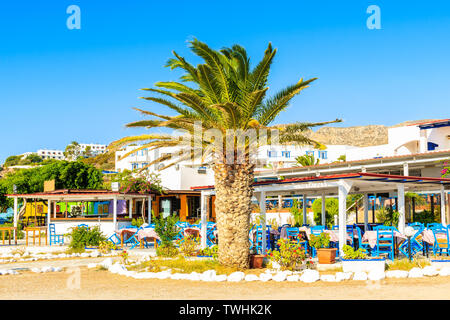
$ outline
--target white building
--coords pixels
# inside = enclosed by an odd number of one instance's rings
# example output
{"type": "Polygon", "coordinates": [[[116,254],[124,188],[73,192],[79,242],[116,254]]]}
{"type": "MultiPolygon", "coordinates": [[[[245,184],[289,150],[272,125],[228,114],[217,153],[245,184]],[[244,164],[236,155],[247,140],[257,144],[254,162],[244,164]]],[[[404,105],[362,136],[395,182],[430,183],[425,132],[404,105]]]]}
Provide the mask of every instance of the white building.
{"type": "Polygon", "coordinates": [[[407,155],[431,152],[450,150],[450,119],[440,120],[428,122],[422,122],[400,127],[388,128],[388,144],[382,145],[359,148],[349,149],[346,155],[347,161],[397,156],[407,155]]]}
{"type": "Polygon", "coordinates": [[[50,149],[41,149],[36,152],[43,160],[49,159],[64,160],[65,158],[64,154],[62,150],[50,149]]]}
{"type": "Polygon", "coordinates": [[[81,143],[80,146],[80,147],[82,151],[86,151],[87,147],[90,147],[91,152],[92,156],[97,156],[97,155],[105,153],[106,151],[107,146],[106,145],[98,144],[85,144],[81,143]]]}
{"type": "MultiPolygon", "coordinates": [[[[163,170],[161,168],[170,163],[170,159],[167,162],[150,166],[148,170],[159,174],[162,182],[162,186],[171,190],[189,190],[192,186],[205,185],[209,185],[214,183],[214,178],[213,171],[207,166],[202,165],[199,161],[185,161],[163,170]]],[[[169,155],[179,150],[175,147],[166,147],[150,151],[147,149],[138,150],[127,157],[123,159],[119,160],[119,158],[127,153],[140,148],[140,146],[128,146],[115,153],[115,170],[120,172],[126,169],[131,171],[145,168],[149,163],[163,155],[169,155]]]]}

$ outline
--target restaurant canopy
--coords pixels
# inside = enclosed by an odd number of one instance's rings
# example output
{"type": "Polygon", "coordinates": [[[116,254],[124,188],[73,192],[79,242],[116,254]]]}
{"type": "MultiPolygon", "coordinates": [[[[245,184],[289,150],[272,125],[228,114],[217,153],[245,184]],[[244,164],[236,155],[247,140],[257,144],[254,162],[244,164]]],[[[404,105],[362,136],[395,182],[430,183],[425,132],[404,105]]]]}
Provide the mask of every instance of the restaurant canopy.
{"type": "MultiPolygon", "coordinates": [[[[402,234],[405,227],[405,192],[423,192],[430,191],[440,193],[441,197],[441,223],[446,226],[446,211],[445,196],[446,190],[450,190],[450,179],[442,178],[407,176],[367,173],[352,173],[348,174],[308,177],[277,180],[259,181],[254,183],[254,194],[259,200],[261,215],[265,224],[265,202],[267,196],[290,196],[299,194],[303,196],[303,203],[306,203],[307,197],[322,197],[322,224],[325,224],[325,196],[339,197],[339,242],[340,254],[343,254],[343,247],[346,242],[346,217],[347,213],[346,200],[348,194],[364,194],[364,221],[367,231],[368,215],[368,195],[375,193],[385,193],[389,192],[396,193],[398,198],[399,230],[402,234]]],[[[214,186],[193,187],[194,190],[201,191],[202,222],[206,220],[206,197],[214,194],[214,186]]],[[[306,224],[306,206],[303,206],[303,223],[306,224]]],[[[202,238],[206,237],[206,226],[202,231],[202,238]]],[[[264,240],[266,228],[262,227],[264,240]]],[[[265,251],[265,244],[263,240],[263,251],[265,251]]]]}

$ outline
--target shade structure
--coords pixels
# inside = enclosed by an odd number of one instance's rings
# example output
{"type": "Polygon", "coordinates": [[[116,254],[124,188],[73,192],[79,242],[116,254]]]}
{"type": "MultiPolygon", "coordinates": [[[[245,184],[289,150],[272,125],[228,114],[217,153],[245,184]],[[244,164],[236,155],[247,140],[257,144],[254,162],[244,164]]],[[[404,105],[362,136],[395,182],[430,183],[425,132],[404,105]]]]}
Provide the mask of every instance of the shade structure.
{"type": "MultiPolygon", "coordinates": [[[[343,247],[346,241],[346,218],[347,214],[346,201],[347,194],[364,194],[365,199],[369,193],[395,193],[399,198],[399,231],[402,232],[405,226],[405,209],[404,200],[405,192],[423,192],[430,191],[439,193],[444,196],[450,189],[450,179],[442,178],[392,175],[385,174],[364,173],[354,173],[337,175],[306,177],[279,180],[259,181],[255,182],[253,186],[256,198],[263,199],[268,196],[290,196],[298,194],[302,194],[304,200],[308,197],[319,197],[334,196],[339,198],[339,242],[340,254],[343,254],[343,247]],[[260,196],[264,193],[264,197],[260,196]]],[[[445,197],[441,195],[441,223],[446,226],[446,212],[445,197]]],[[[193,189],[209,195],[214,194],[214,186],[193,187],[193,189]]],[[[365,207],[364,221],[366,226],[368,214],[365,207]]],[[[265,203],[260,203],[260,205],[265,207],[265,203]]],[[[367,198],[364,202],[367,204],[367,198]]],[[[265,230],[264,224],[262,229],[265,230]]]]}

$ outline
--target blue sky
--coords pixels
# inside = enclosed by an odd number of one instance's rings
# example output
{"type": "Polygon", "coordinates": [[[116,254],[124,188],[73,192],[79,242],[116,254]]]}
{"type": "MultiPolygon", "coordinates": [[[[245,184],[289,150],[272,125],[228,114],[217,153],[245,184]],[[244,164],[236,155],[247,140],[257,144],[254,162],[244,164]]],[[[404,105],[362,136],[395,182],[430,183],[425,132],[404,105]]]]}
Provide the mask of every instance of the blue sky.
{"type": "Polygon", "coordinates": [[[0,94],[1,122],[0,163],[8,156],[42,148],[63,148],[73,140],[86,143],[108,143],[120,137],[138,133],[139,129],[125,129],[124,124],[141,118],[131,107],[144,107],[160,113],[167,111],[162,107],[137,98],[145,93],[137,89],[151,86],[158,81],[176,80],[180,73],[163,67],[173,49],[191,61],[192,55],[186,47],[186,41],[195,37],[217,49],[237,43],[247,48],[253,62],[260,60],[269,40],[278,51],[270,79],[270,93],[302,78],[319,77],[317,81],[294,100],[290,108],[280,116],[277,122],[320,121],[343,118],[342,126],[377,124],[391,125],[408,120],[449,117],[450,75],[450,3],[446,1],[277,1],[131,1],[118,2],[89,0],[83,1],[43,1],[3,1],[0,5],[0,94]],[[66,26],[67,6],[77,4],[81,10],[81,30],[69,30],[66,26]],[[366,8],[373,3],[381,8],[381,30],[368,30],[366,8]]]}

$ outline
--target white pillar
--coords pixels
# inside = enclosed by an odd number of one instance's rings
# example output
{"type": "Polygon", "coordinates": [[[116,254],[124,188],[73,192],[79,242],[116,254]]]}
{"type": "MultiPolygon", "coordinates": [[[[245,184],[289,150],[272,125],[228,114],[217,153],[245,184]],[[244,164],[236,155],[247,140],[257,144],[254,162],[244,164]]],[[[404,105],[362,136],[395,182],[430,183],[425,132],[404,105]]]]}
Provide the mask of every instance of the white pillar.
{"type": "Polygon", "coordinates": [[[351,188],[352,183],[344,180],[339,180],[338,189],[339,211],[339,250],[340,256],[343,256],[343,248],[346,244],[347,238],[346,217],[347,213],[347,205],[346,207],[347,196],[351,188]]]}
{"type": "Polygon", "coordinates": [[[152,198],[151,194],[148,198],[148,224],[151,224],[152,218],[152,198]]]}
{"type": "Polygon", "coordinates": [[[17,226],[18,222],[18,198],[16,197],[14,197],[14,208],[13,219],[14,227],[16,228],[16,232],[14,232],[14,240],[16,241],[17,226]]]}
{"type": "Polygon", "coordinates": [[[117,197],[114,197],[113,200],[113,226],[114,230],[117,230],[117,204],[118,206],[117,201],[117,197]]]}
{"type": "Polygon", "coordinates": [[[201,195],[201,249],[205,249],[207,245],[206,239],[207,235],[207,208],[206,193],[202,192],[201,195]]]}
{"type": "Polygon", "coordinates": [[[47,222],[47,229],[48,243],[50,243],[50,221],[52,208],[52,204],[50,198],[48,201],[48,205],[47,222]]]}
{"type": "Polygon", "coordinates": [[[281,212],[282,206],[282,200],[283,202],[282,197],[283,199],[282,195],[278,195],[278,211],[281,212]]]}
{"type": "Polygon", "coordinates": [[[403,165],[403,175],[405,176],[409,176],[409,167],[408,163],[405,162],[403,165]]]}
{"type": "Polygon", "coordinates": [[[324,193],[322,193],[321,200],[322,200],[321,211],[321,215],[322,225],[325,226],[326,226],[326,198],[324,193]]]}
{"type": "MultiPolygon", "coordinates": [[[[364,213],[364,230],[367,231],[368,229],[368,220],[369,208],[368,193],[364,193],[363,199],[364,213]]],[[[358,240],[361,241],[361,239],[358,240]]]]}
{"type": "Polygon", "coordinates": [[[428,147],[427,144],[427,131],[425,130],[420,130],[419,145],[419,153],[423,153],[427,152],[428,147]]]}
{"type": "Polygon", "coordinates": [[[133,201],[133,199],[130,199],[129,201],[129,205],[128,210],[130,220],[132,217],[133,201]]]}
{"type": "Polygon", "coordinates": [[[267,238],[266,231],[267,227],[266,226],[266,196],[264,191],[261,191],[260,196],[260,214],[262,222],[262,254],[265,254],[266,252],[266,236],[267,238]]]}
{"type": "Polygon", "coordinates": [[[398,230],[402,233],[404,232],[405,226],[405,191],[404,184],[399,184],[397,185],[398,201],[398,209],[399,215],[398,226],[398,230]]]}
{"type": "Polygon", "coordinates": [[[303,213],[303,224],[307,224],[307,199],[305,193],[303,196],[303,203],[302,207],[303,213]]]}
{"type": "Polygon", "coordinates": [[[444,187],[445,186],[441,185],[440,192],[440,196],[441,202],[440,200],[441,214],[441,223],[445,228],[447,224],[446,223],[446,195],[444,191],[444,187]]]}

